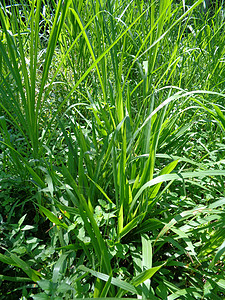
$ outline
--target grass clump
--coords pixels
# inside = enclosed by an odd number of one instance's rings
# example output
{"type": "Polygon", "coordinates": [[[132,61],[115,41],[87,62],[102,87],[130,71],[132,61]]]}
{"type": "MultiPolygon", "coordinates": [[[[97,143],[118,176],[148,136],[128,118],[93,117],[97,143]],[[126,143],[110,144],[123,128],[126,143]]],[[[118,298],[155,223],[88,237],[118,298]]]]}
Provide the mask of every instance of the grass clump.
{"type": "Polygon", "coordinates": [[[39,1],[2,2],[0,14],[0,90],[1,174],[0,187],[2,194],[0,225],[2,229],[0,261],[2,266],[0,299],[13,298],[19,291],[21,299],[79,299],[100,298],[117,299],[121,298],[162,299],[221,299],[224,295],[223,257],[224,251],[224,136],[225,128],[224,105],[224,25],[223,6],[216,7],[214,12],[203,16],[200,0],[191,5],[181,5],[173,1],[74,1],[39,1]]]}

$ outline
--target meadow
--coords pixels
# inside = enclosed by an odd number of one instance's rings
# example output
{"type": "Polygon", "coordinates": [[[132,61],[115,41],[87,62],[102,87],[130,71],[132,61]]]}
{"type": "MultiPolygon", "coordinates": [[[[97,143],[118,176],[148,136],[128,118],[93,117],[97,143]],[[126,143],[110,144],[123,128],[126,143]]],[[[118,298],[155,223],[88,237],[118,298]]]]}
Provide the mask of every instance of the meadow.
{"type": "Polygon", "coordinates": [[[35,0],[9,1],[1,0],[0,5],[0,299],[112,299],[188,299],[223,299],[225,295],[225,267],[224,263],[225,243],[225,66],[225,12],[222,1],[216,1],[212,7],[204,8],[202,1],[144,0],[35,0]]]}

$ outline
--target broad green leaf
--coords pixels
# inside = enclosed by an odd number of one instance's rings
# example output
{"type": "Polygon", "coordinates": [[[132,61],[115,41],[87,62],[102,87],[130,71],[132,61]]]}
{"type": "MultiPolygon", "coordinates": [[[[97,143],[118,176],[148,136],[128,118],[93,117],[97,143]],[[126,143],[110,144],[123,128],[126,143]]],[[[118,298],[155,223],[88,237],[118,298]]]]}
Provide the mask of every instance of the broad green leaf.
{"type": "Polygon", "coordinates": [[[54,290],[56,286],[56,284],[49,280],[41,280],[37,282],[38,284],[41,288],[46,294],[52,294],[50,293],[54,292],[54,290]]]}
{"type": "Polygon", "coordinates": [[[47,294],[43,293],[38,293],[40,294],[33,295],[32,298],[34,300],[50,300],[50,298],[47,294]]]}
{"type": "Polygon", "coordinates": [[[66,259],[67,259],[68,254],[64,254],[60,256],[60,257],[54,266],[52,280],[53,283],[55,283],[59,282],[62,277],[63,276],[65,275],[67,263],[66,259]]]}
{"type": "Polygon", "coordinates": [[[225,289],[225,280],[224,279],[220,279],[216,282],[218,286],[219,285],[224,291],[225,289]]]}

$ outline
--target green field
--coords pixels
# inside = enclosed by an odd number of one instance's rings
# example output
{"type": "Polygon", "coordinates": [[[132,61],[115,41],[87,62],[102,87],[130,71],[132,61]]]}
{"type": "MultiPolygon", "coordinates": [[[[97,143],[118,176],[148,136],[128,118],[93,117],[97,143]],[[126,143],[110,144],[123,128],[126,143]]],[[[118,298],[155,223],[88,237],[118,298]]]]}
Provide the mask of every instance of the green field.
{"type": "Polygon", "coordinates": [[[223,1],[216,1],[205,9],[203,1],[141,0],[35,0],[9,1],[1,0],[0,5],[0,300],[11,299],[107,299],[198,299],[219,300],[225,298],[225,137],[225,12],[223,1]]]}

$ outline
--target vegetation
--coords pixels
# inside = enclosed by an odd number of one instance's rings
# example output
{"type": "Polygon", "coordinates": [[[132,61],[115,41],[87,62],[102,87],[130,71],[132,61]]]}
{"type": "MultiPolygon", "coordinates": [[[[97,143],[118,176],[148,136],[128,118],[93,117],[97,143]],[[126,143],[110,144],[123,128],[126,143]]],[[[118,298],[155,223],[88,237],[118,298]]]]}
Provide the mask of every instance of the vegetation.
{"type": "Polygon", "coordinates": [[[0,299],[84,299],[95,298],[120,299],[222,299],[225,294],[224,262],[225,242],[225,195],[224,191],[225,135],[225,62],[224,11],[221,3],[205,12],[200,1],[192,2],[166,0],[162,1],[59,0],[9,1],[2,0],[0,4],[0,212],[0,299]]]}

